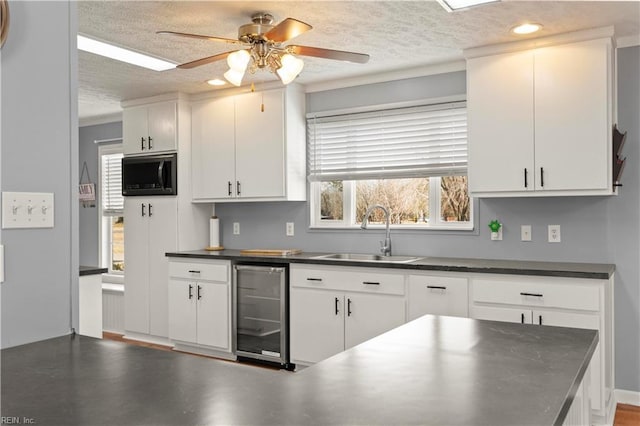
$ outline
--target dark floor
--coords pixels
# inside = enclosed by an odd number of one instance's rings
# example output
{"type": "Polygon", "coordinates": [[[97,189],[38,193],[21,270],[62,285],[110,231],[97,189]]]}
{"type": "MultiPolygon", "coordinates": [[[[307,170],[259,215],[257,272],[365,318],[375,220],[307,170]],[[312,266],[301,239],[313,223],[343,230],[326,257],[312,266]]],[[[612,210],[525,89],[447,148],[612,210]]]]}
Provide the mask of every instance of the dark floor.
{"type": "Polygon", "coordinates": [[[270,423],[269,414],[274,409],[284,409],[273,406],[273,398],[264,399],[252,397],[250,403],[242,395],[255,394],[255,389],[271,389],[277,392],[278,387],[294,373],[256,367],[248,365],[137,346],[115,341],[95,339],[78,335],[62,337],[2,350],[1,355],[1,409],[2,423],[12,423],[27,424],[31,418],[36,425],[184,425],[241,423],[245,424],[270,423]]]}

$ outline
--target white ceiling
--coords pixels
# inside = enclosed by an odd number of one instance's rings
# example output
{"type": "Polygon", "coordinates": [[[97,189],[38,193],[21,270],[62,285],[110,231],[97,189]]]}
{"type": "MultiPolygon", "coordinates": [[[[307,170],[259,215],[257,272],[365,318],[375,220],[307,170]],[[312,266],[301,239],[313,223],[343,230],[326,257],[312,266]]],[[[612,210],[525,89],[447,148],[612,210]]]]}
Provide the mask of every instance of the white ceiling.
{"type": "MultiPolygon", "coordinates": [[[[367,64],[355,64],[303,56],[306,66],[296,81],[304,86],[348,78],[352,81],[360,77],[462,60],[462,49],[522,39],[510,34],[510,28],[524,21],[538,22],[545,26],[535,37],[579,30],[614,25],[617,37],[640,37],[640,1],[502,1],[448,14],[436,1],[230,1],[128,1],[78,1],[79,33],[176,62],[182,63],[238,48],[224,43],[155,34],[158,29],[217,36],[236,39],[238,26],[249,23],[252,14],[262,11],[272,13],[276,23],[290,16],[313,25],[313,30],[299,36],[291,43],[370,54],[371,58],[367,64]]],[[[195,93],[215,90],[204,81],[221,76],[228,68],[225,60],[188,70],[151,71],[81,51],[79,55],[79,116],[82,121],[120,112],[120,101],[173,92],[195,93]]],[[[277,81],[274,75],[262,69],[253,75],[247,74],[243,83],[277,81]]]]}

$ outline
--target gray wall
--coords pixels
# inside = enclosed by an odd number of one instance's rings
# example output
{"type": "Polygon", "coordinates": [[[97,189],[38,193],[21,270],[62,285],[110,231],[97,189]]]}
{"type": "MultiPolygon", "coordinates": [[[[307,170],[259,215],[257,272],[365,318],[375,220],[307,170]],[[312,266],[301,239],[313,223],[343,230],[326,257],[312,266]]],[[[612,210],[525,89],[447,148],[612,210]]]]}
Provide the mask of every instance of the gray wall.
{"type": "Polygon", "coordinates": [[[75,47],[75,35],[77,31],[77,18],[74,4],[70,2],[10,2],[11,25],[7,41],[2,50],[2,127],[0,153],[2,191],[54,192],[54,228],[46,229],[3,230],[2,237],[5,248],[5,281],[1,286],[1,344],[3,348],[66,334],[77,325],[77,222],[77,153],[78,147],[77,128],[77,55],[75,47]]]}
{"type": "MultiPolygon", "coordinates": [[[[78,170],[81,174],[83,163],[86,161],[91,180],[97,187],[99,183],[98,144],[94,143],[95,140],[105,140],[118,138],[122,138],[122,122],[110,123],[80,127],[79,132],[79,161],[78,170]]],[[[99,251],[99,200],[97,200],[96,207],[90,208],[79,207],[79,263],[82,265],[93,266],[100,266],[99,251]]]]}
{"type": "MultiPolygon", "coordinates": [[[[583,197],[484,199],[477,201],[478,230],[471,232],[431,232],[393,231],[394,253],[434,256],[613,263],[617,264],[616,285],[616,388],[640,392],[640,347],[639,274],[638,265],[640,258],[639,177],[638,166],[640,159],[638,121],[640,110],[638,103],[639,47],[619,50],[619,128],[629,131],[624,151],[629,161],[623,176],[624,186],[617,197],[583,197]],[[504,240],[500,242],[491,241],[487,223],[496,217],[504,224],[504,240]],[[562,243],[557,244],[546,243],[546,227],[550,224],[561,224],[562,243]],[[520,242],[520,227],[529,223],[533,228],[531,242],[520,242]]],[[[308,208],[305,202],[282,203],[246,203],[216,204],[216,213],[221,219],[222,244],[228,248],[298,248],[308,251],[338,251],[377,252],[379,240],[383,238],[382,231],[342,230],[308,230],[308,208]],[[295,237],[285,237],[285,222],[295,222],[295,237]],[[241,222],[241,236],[232,235],[232,222],[241,222]]],[[[464,71],[433,76],[309,94],[307,98],[307,108],[309,112],[461,94],[466,92],[464,71]]]]}

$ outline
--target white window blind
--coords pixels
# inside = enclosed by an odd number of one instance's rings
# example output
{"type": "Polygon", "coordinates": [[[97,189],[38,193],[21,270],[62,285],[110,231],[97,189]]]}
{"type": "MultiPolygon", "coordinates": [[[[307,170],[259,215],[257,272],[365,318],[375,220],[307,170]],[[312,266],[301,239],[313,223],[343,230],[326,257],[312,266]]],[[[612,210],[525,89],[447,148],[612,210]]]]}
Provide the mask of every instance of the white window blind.
{"type": "Polygon", "coordinates": [[[317,181],[398,178],[437,176],[467,174],[467,124],[466,101],[444,103],[350,114],[307,118],[308,162],[309,181],[317,181]]]}
{"type": "Polygon", "coordinates": [[[114,154],[103,154],[101,157],[101,187],[102,207],[103,215],[118,216],[123,215],[124,205],[124,200],[122,194],[122,180],[121,176],[122,166],[121,166],[123,155],[122,153],[116,153],[114,154]]]}

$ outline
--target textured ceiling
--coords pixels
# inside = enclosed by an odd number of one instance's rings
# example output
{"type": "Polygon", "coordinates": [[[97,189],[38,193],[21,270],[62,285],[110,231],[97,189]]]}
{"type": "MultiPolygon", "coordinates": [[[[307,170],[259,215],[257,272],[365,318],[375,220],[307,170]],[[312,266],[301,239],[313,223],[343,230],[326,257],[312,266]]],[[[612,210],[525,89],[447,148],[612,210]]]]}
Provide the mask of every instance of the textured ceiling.
{"type": "MultiPolygon", "coordinates": [[[[435,1],[280,1],[235,1],[231,2],[209,1],[78,1],[79,33],[181,63],[237,48],[223,43],[155,34],[159,30],[194,33],[236,39],[238,26],[249,23],[252,14],[263,11],[271,13],[277,23],[289,16],[313,25],[313,30],[299,36],[291,43],[371,54],[368,64],[353,64],[324,59],[304,57],[305,67],[296,81],[301,84],[310,84],[448,62],[462,59],[462,50],[466,48],[521,39],[509,33],[510,28],[523,21],[541,22],[545,27],[536,37],[615,24],[616,36],[637,36],[640,32],[640,1],[503,1],[449,14],[435,1]]],[[[210,78],[221,77],[227,68],[225,60],[190,70],[151,71],[84,52],[79,52],[79,113],[81,120],[121,111],[119,101],[178,91],[192,93],[215,90],[204,82],[210,78]]],[[[264,70],[246,77],[243,83],[277,81],[275,76],[264,70]]]]}

